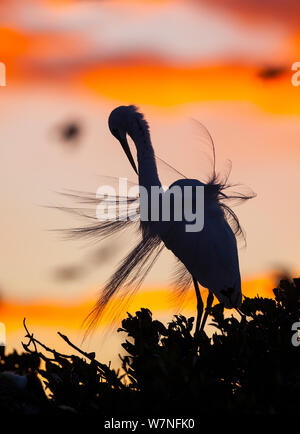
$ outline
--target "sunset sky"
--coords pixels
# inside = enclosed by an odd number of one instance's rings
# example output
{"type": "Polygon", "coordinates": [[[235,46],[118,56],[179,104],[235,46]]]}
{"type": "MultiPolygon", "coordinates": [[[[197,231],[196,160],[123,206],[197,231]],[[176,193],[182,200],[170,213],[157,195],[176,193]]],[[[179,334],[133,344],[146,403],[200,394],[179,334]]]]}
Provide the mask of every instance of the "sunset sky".
{"type": "MultiPolygon", "coordinates": [[[[24,316],[37,334],[56,344],[55,331],[60,330],[78,343],[82,335],[80,325],[96,298],[98,290],[134,241],[132,234],[101,244],[66,240],[54,229],[70,227],[78,222],[70,215],[54,210],[53,206],[66,204],[58,192],[68,189],[96,192],[106,175],[128,177],[133,183],[137,181],[119,145],[108,132],[107,119],[111,110],[121,104],[137,104],[150,124],[153,145],[157,154],[187,176],[201,178],[204,168],[201,160],[202,150],[193,119],[197,119],[208,128],[215,141],[218,169],[225,168],[227,158],[232,161],[231,182],[247,185],[258,194],[256,198],[235,209],[247,234],[247,246],[239,251],[244,294],[271,296],[278,272],[286,271],[296,276],[300,269],[299,226],[300,88],[292,85],[292,65],[300,59],[299,1],[294,0],[282,1],[244,1],[230,0],[140,1],[2,0],[0,8],[0,61],[6,65],[6,87],[0,87],[1,185],[2,210],[1,214],[0,321],[6,323],[8,347],[17,346],[23,335],[22,320],[24,316]],[[77,143],[67,144],[60,137],[60,127],[67,122],[79,122],[83,133],[77,143]]],[[[173,264],[171,254],[165,254],[158,262],[130,307],[133,311],[143,306],[152,307],[157,317],[167,320],[179,309],[170,299],[169,278],[173,264]]],[[[112,348],[118,348],[119,340],[114,331],[102,342],[99,332],[88,345],[98,347],[108,359],[112,348]],[[116,346],[107,350],[108,338],[114,341],[116,346]]],[[[196,303],[191,293],[184,307],[184,313],[192,315],[196,303]]],[[[168,175],[162,172],[161,177],[167,181],[168,175]]],[[[103,330],[110,325],[104,321],[103,330]]]]}

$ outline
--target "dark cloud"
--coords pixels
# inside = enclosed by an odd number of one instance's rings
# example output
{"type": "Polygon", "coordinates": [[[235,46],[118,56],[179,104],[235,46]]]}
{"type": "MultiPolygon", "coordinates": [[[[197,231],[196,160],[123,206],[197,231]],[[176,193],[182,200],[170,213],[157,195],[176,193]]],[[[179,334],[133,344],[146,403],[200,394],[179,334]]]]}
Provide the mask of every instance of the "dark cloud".
{"type": "Polygon", "coordinates": [[[110,243],[109,245],[106,245],[95,250],[90,257],[91,262],[96,265],[101,265],[109,261],[113,255],[116,246],[114,244],[110,243]]]}
{"type": "Polygon", "coordinates": [[[54,278],[59,281],[71,281],[79,278],[83,276],[84,272],[83,268],[81,266],[75,265],[69,265],[67,266],[61,266],[56,268],[53,273],[54,278]]]}
{"type": "Polygon", "coordinates": [[[68,146],[70,148],[76,147],[81,143],[84,131],[83,123],[79,120],[71,119],[62,123],[55,128],[55,136],[56,140],[63,144],[68,146]]]}
{"type": "Polygon", "coordinates": [[[266,80],[270,80],[278,78],[288,71],[287,68],[283,67],[279,67],[271,66],[270,67],[266,67],[259,70],[258,75],[261,79],[266,80]]]}
{"type": "Polygon", "coordinates": [[[83,259],[84,265],[75,264],[69,265],[62,265],[57,267],[52,271],[52,275],[55,280],[62,282],[72,281],[83,277],[90,273],[91,269],[95,267],[99,268],[99,266],[103,265],[109,261],[113,255],[116,245],[111,243],[104,246],[100,247],[96,249],[90,254],[86,256],[85,261],[83,259]]]}

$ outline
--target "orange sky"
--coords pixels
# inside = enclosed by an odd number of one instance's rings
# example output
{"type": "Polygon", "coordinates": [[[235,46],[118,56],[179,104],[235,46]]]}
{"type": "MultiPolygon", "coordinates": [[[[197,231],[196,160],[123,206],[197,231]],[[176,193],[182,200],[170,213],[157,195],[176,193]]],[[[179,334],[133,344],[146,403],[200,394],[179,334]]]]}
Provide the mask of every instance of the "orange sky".
{"type": "MultiPolygon", "coordinates": [[[[153,122],[152,132],[159,149],[180,162],[185,130],[180,122],[183,117],[198,115],[213,128],[220,145],[216,155],[233,159],[235,173],[258,193],[257,201],[240,212],[249,236],[249,247],[241,255],[246,277],[242,287],[245,294],[270,296],[275,281],[268,270],[280,266],[287,257],[286,267],[296,268],[299,233],[296,216],[300,209],[296,197],[300,180],[298,169],[300,126],[299,88],[291,85],[291,63],[300,60],[300,34],[293,18],[293,0],[290,9],[285,8],[284,23],[279,20],[281,5],[276,2],[276,13],[271,21],[266,19],[266,5],[246,3],[245,10],[251,9],[251,14],[237,13],[236,2],[232,1],[224,14],[224,1],[206,2],[206,8],[201,2],[165,1],[152,0],[142,2],[126,1],[83,2],[56,0],[31,2],[5,1],[1,4],[0,29],[0,61],[5,63],[7,70],[7,86],[2,89],[0,131],[4,155],[0,169],[6,180],[2,194],[6,215],[1,217],[6,231],[2,237],[3,268],[0,275],[0,286],[5,297],[0,307],[0,322],[6,323],[8,336],[22,333],[21,321],[25,315],[34,327],[65,327],[76,331],[96,298],[90,294],[90,288],[96,288],[102,280],[102,271],[78,282],[63,285],[49,282],[48,268],[54,269],[59,261],[74,263],[82,259],[81,251],[74,246],[65,247],[53,241],[42,226],[56,226],[59,221],[53,214],[39,214],[34,204],[49,200],[48,191],[73,186],[76,177],[80,187],[87,171],[98,173],[112,168],[107,163],[99,164],[108,147],[99,148],[104,142],[113,147],[113,141],[108,136],[106,122],[107,112],[117,104],[135,103],[142,107],[153,122]],[[89,129],[81,148],[71,156],[47,139],[58,121],[66,119],[70,113],[75,117],[84,118],[89,129]],[[63,303],[57,294],[65,287],[77,294],[63,303]],[[281,67],[278,75],[265,79],[261,74],[269,67],[281,67]],[[257,266],[258,259],[265,265],[263,270],[257,266]],[[282,206],[275,201],[279,196],[282,206]]],[[[162,290],[157,282],[132,299],[131,311],[146,306],[160,313],[170,312],[168,291],[162,290]]],[[[186,311],[193,312],[195,301],[192,293],[185,306],[186,311]]],[[[186,154],[185,160],[192,165],[194,157],[186,154]]],[[[106,265],[105,271],[114,269],[113,261],[106,265]]]]}
{"type": "Polygon", "coordinates": [[[161,106],[168,106],[205,101],[248,101],[260,107],[265,111],[276,114],[300,114],[300,108],[295,88],[290,83],[292,73],[288,70],[277,78],[265,83],[258,75],[259,69],[254,67],[245,67],[237,65],[228,66],[220,65],[203,67],[199,65],[187,67],[165,65],[155,62],[141,60],[136,62],[123,62],[111,64],[103,64],[96,69],[83,73],[82,78],[84,84],[90,89],[107,98],[120,99],[125,102],[138,101],[142,104],[161,106]]]}
{"type": "MultiPolygon", "coordinates": [[[[57,335],[58,331],[67,334],[71,341],[89,351],[96,351],[98,358],[105,362],[112,361],[114,367],[119,367],[118,354],[123,351],[120,344],[125,335],[116,333],[117,328],[121,325],[121,319],[126,317],[126,312],[133,313],[145,306],[153,311],[153,317],[166,323],[171,320],[172,315],[180,313],[189,317],[195,315],[196,303],[194,289],[190,289],[183,304],[178,305],[172,293],[169,288],[160,289],[156,288],[144,289],[138,293],[128,303],[124,312],[120,312],[120,317],[111,326],[111,317],[104,314],[96,332],[83,343],[84,328],[81,327],[84,319],[91,310],[95,301],[95,297],[84,300],[78,300],[71,303],[62,303],[54,300],[41,302],[27,303],[7,300],[0,305],[0,317],[6,328],[6,334],[7,352],[15,348],[21,351],[21,343],[24,339],[23,319],[26,318],[26,323],[30,331],[35,333],[36,338],[60,351],[69,353],[71,349],[62,342],[57,335]]],[[[252,297],[258,295],[262,296],[273,297],[272,289],[277,285],[275,275],[261,275],[255,279],[243,282],[243,294],[252,297]]],[[[120,298],[116,297],[108,307],[114,309],[120,305],[120,298]]],[[[205,304],[208,291],[202,290],[202,296],[205,304]]],[[[208,333],[213,333],[214,329],[208,323],[208,333]]],[[[226,315],[237,313],[228,310],[226,315]]]]}
{"type": "MultiPolygon", "coordinates": [[[[95,301],[94,298],[91,298],[70,303],[62,303],[58,300],[52,300],[40,302],[27,303],[7,300],[0,304],[0,311],[1,319],[6,325],[8,333],[20,328],[24,317],[28,318],[33,326],[39,325],[44,326],[49,326],[55,324],[59,327],[66,327],[76,329],[80,328],[84,319],[90,311],[95,301]]],[[[168,288],[160,289],[156,288],[144,289],[138,293],[126,305],[126,310],[122,313],[118,323],[126,314],[127,309],[131,314],[142,307],[147,307],[151,310],[156,311],[165,311],[171,308],[176,314],[178,307],[176,300],[172,298],[172,291],[168,288]]],[[[244,295],[252,297],[258,294],[268,297],[273,297],[273,289],[276,285],[276,280],[275,276],[269,275],[261,275],[255,279],[248,281],[244,281],[242,290],[244,295]]],[[[190,312],[191,316],[195,308],[196,301],[193,288],[190,288],[183,305],[185,311],[190,312]]],[[[113,300],[108,308],[113,308],[114,305],[118,306],[123,298],[118,296],[113,300]]],[[[104,325],[110,321],[110,317],[104,316],[101,324],[104,325]]],[[[202,294],[205,303],[207,295],[207,291],[203,289],[202,294]]]]}

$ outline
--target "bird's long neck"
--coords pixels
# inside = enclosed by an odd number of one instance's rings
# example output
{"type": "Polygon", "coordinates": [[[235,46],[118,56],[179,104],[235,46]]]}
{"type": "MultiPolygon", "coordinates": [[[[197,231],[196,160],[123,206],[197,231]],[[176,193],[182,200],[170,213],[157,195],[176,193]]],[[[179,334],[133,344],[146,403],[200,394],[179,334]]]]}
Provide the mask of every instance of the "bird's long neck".
{"type": "Polygon", "coordinates": [[[151,142],[149,130],[147,123],[143,118],[136,120],[134,127],[130,133],[130,135],[135,144],[137,151],[138,168],[139,180],[139,185],[143,186],[149,191],[151,190],[151,186],[161,186],[161,183],[158,174],[155,158],[154,150],[151,142]]]}

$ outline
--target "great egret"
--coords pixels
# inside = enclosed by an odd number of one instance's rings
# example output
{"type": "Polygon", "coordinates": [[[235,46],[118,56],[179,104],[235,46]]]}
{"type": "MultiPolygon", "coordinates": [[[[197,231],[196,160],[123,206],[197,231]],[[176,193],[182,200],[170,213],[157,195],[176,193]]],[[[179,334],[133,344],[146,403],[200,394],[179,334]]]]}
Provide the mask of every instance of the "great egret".
{"type": "MultiPolygon", "coordinates": [[[[215,150],[213,142],[207,130],[201,126],[211,146],[213,157],[213,169],[209,179],[205,183],[195,179],[182,178],[171,185],[180,187],[184,199],[184,186],[199,187],[204,187],[204,228],[197,232],[187,232],[184,219],[178,222],[174,217],[167,221],[139,221],[140,240],[134,248],[125,258],[105,286],[96,305],[88,318],[90,328],[95,324],[111,297],[122,288],[134,292],[139,287],[164,247],[172,251],[179,263],[178,278],[183,292],[193,280],[197,299],[197,316],[195,334],[202,330],[213,302],[214,296],[227,308],[237,308],[242,301],[241,285],[236,236],[242,232],[238,219],[226,202],[231,199],[244,200],[254,197],[254,194],[231,193],[225,192],[230,186],[227,182],[229,174],[222,180],[215,170],[215,150]],[[208,289],[207,307],[203,315],[203,303],[198,284],[208,289]]],[[[153,186],[161,187],[155,156],[150,137],[149,127],[144,117],[134,105],[116,107],[111,113],[108,122],[111,133],[120,143],[131,165],[138,176],[140,186],[150,192],[153,186]],[[133,140],[137,153],[137,167],[127,140],[127,135],[133,140]]],[[[98,221],[88,226],[73,229],[71,233],[82,236],[91,236],[97,239],[109,236],[132,224],[131,220],[98,221]]],[[[130,198],[118,197],[118,206],[130,202],[130,198]]],[[[95,200],[86,196],[87,202],[95,200]]]]}

